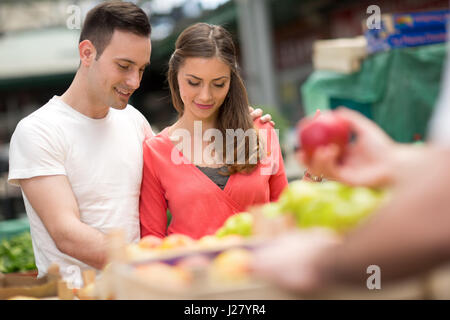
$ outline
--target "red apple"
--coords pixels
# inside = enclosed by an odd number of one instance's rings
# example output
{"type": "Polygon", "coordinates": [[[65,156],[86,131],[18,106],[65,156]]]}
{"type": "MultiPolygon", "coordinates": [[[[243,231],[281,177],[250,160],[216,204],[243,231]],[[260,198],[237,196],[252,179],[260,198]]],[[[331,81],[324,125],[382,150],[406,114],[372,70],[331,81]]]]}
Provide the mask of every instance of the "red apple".
{"type": "Polygon", "coordinates": [[[318,147],[330,144],[336,144],[339,148],[339,157],[343,154],[351,136],[351,130],[349,124],[343,119],[334,113],[332,112],[327,112],[316,116],[313,118],[307,118],[300,121],[298,129],[298,136],[301,148],[305,153],[308,159],[311,159],[315,151],[318,147]]]}

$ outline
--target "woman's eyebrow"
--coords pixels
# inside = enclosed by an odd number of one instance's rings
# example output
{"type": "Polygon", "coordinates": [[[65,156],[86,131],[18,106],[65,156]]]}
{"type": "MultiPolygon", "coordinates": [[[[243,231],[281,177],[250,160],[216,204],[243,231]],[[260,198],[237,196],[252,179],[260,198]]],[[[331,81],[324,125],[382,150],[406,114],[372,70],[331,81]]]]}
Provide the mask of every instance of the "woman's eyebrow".
{"type": "MultiPolygon", "coordinates": [[[[192,74],[186,74],[186,76],[190,76],[198,80],[202,80],[203,79],[192,74]]],[[[223,76],[213,79],[213,81],[219,80],[223,78],[230,78],[227,76],[223,76]]]]}

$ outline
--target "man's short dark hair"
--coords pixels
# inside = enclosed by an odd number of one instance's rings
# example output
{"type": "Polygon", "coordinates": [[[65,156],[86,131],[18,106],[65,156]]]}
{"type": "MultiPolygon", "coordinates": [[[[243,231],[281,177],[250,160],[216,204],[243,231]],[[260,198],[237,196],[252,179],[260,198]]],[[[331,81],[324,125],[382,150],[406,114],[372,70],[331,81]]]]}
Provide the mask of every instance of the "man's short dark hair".
{"type": "Polygon", "coordinates": [[[79,41],[90,40],[96,48],[97,54],[96,59],[98,59],[111,40],[113,34],[115,30],[126,31],[141,36],[149,37],[151,32],[151,28],[148,17],[144,11],[133,3],[112,1],[113,2],[105,2],[98,5],[89,11],[86,17],[81,33],[79,41]]]}

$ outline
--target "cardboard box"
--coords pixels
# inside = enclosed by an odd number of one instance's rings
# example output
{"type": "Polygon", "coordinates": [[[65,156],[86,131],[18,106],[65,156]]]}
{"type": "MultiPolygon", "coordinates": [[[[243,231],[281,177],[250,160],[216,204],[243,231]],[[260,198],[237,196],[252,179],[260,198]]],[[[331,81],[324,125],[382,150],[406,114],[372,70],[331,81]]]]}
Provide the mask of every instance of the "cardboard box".
{"type": "Polygon", "coordinates": [[[335,286],[322,291],[301,294],[297,292],[286,290],[260,279],[253,279],[249,282],[227,286],[212,286],[200,281],[183,290],[178,290],[162,285],[149,283],[138,277],[131,270],[129,265],[116,265],[111,270],[111,287],[114,292],[114,299],[121,300],[297,300],[306,299],[335,300],[392,300],[403,299],[420,300],[433,297],[427,294],[428,278],[417,278],[383,286],[381,290],[370,290],[366,288],[356,288],[345,286],[335,286]]]}
{"type": "Polygon", "coordinates": [[[49,274],[39,279],[34,276],[14,274],[0,274],[0,299],[8,299],[17,296],[40,298],[57,296],[57,284],[58,276],[51,274],[49,274]]]}
{"type": "Polygon", "coordinates": [[[111,270],[113,276],[109,278],[113,281],[111,285],[114,292],[114,299],[121,300],[213,300],[217,299],[222,300],[236,299],[241,300],[259,300],[296,299],[298,297],[277,288],[272,287],[268,284],[263,282],[253,282],[239,285],[229,286],[212,286],[199,281],[184,289],[178,289],[172,288],[156,283],[152,284],[135,275],[128,265],[116,265],[111,270]]]}
{"type": "Polygon", "coordinates": [[[339,72],[347,74],[359,71],[362,60],[367,56],[367,41],[363,35],[355,38],[347,38],[327,40],[319,40],[314,43],[313,50],[313,65],[315,70],[326,70],[339,72]]]}

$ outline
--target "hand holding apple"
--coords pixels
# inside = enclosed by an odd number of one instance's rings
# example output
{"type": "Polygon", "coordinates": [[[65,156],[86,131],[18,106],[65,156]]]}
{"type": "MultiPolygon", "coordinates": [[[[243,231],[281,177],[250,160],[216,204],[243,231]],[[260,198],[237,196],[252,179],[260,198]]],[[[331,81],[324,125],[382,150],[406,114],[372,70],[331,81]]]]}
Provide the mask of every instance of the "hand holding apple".
{"type": "Polygon", "coordinates": [[[330,112],[335,122],[346,123],[342,125],[336,125],[334,130],[327,129],[333,121],[333,119],[326,119],[325,113],[312,120],[307,118],[299,123],[298,137],[305,140],[301,152],[297,153],[297,157],[302,164],[308,167],[308,171],[315,175],[322,175],[328,179],[339,181],[354,186],[384,187],[392,183],[399,163],[406,161],[401,148],[375,123],[358,112],[342,107],[330,112]],[[325,131],[327,139],[320,140],[313,132],[325,131]],[[350,134],[353,134],[355,138],[349,144],[350,134]]]}
{"type": "Polygon", "coordinates": [[[302,150],[304,151],[308,161],[312,159],[317,148],[331,144],[335,144],[338,148],[339,157],[344,153],[351,137],[351,130],[350,126],[345,119],[332,112],[321,113],[318,111],[314,117],[303,119],[298,126],[298,138],[302,150]]]}

